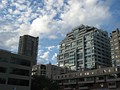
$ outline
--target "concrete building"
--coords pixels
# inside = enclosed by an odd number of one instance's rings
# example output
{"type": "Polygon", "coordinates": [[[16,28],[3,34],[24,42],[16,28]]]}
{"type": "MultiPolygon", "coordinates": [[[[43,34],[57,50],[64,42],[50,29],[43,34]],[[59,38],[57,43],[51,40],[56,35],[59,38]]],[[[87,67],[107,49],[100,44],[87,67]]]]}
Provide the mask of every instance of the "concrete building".
{"type": "Polygon", "coordinates": [[[51,79],[53,79],[51,78],[55,75],[59,75],[61,70],[61,68],[55,65],[48,64],[44,65],[45,64],[41,64],[37,65],[34,65],[32,68],[32,75],[43,75],[51,79]]]}
{"type": "Polygon", "coordinates": [[[38,39],[40,38],[27,35],[23,35],[25,36],[20,36],[19,45],[18,50],[18,54],[28,56],[34,59],[33,65],[34,64],[35,65],[37,61],[36,59],[37,59],[38,45],[38,39]]]}
{"type": "Polygon", "coordinates": [[[111,66],[110,42],[108,35],[109,34],[105,31],[98,29],[94,27],[81,25],[73,29],[71,32],[66,35],[65,39],[61,41],[60,46],[58,57],[58,66],[63,67],[67,67],[71,69],[72,70],[76,70],[89,69],[93,69],[102,67],[106,67],[111,66]]]}
{"type": "Polygon", "coordinates": [[[112,62],[112,66],[120,66],[120,30],[119,29],[115,29],[117,30],[112,31],[110,40],[111,44],[111,52],[112,62]]]}
{"type": "Polygon", "coordinates": [[[60,88],[59,90],[120,90],[120,67],[105,67],[107,68],[93,69],[95,70],[82,71],[70,73],[63,74],[54,76],[53,79],[58,82],[58,84],[60,88]]]}
{"type": "Polygon", "coordinates": [[[8,51],[0,50],[0,90],[30,90],[31,84],[31,76],[32,60],[34,59],[29,58],[31,57],[15,54],[14,54],[8,51]]]}

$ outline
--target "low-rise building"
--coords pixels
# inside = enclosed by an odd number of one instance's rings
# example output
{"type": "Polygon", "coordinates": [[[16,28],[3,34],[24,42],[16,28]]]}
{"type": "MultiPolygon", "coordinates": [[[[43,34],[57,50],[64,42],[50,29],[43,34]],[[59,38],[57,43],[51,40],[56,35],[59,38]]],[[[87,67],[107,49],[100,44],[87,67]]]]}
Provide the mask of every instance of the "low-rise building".
{"type": "Polygon", "coordinates": [[[84,71],[69,73],[58,75],[54,76],[53,79],[58,82],[59,87],[60,85],[60,90],[120,90],[120,67],[108,67],[104,68],[96,69],[92,70],[84,71]]]}
{"type": "Polygon", "coordinates": [[[55,65],[51,65],[50,63],[45,65],[44,64],[34,65],[32,68],[32,75],[43,75],[51,79],[53,79],[51,78],[55,75],[59,75],[60,73],[61,68],[55,65]]]}
{"type": "Polygon", "coordinates": [[[0,50],[0,90],[30,90],[31,84],[31,75],[32,61],[30,57],[16,54],[12,53],[8,51],[2,50],[0,50]]]}

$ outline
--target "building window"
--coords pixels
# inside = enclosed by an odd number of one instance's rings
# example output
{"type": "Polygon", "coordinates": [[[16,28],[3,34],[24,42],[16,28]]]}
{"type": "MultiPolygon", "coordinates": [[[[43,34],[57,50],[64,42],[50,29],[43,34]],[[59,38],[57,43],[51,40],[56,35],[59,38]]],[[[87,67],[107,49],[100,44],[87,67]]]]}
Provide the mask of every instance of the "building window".
{"type": "Polygon", "coordinates": [[[112,59],[114,59],[114,56],[112,56],[112,59]]]}
{"type": "Polygon", "coordinates": [[[115,71],[118,71],[117,67],[116,69],[115,67],[115,71]]]}
{"type": "Polygon", "coordinates": [[[108,71],[111,72],[110,68],[108,71]]]}
{"type": "Polygon", "coordinates": [[[73,48],[76,44],[76,42],[72,42],[72,46],[73,48]]]}
{"type": "Polygon", "coordinates": [[[87,41],[85,44],[86,47],[91,47],[92,44],[91,41],[87,41]]]}
{"type": "Polygon", "coordinates": [[[25,86],[29,86],[29,80],[17,79],[12,78],[8,78],[8,84],[10,85],[14,85],[25,86]]]}
{"type": "Polygon", "coordinates": [[[70,43],[65,45],[65,49],[67,49],[71,48],[71,44],[70,43]]]}
{"type": "Polygon", "coordinates": [[[104,77],[102,76],[98,76],[100,77],[96,77],[98,81],[99,80],[104,80],[104,77]]]}
{"type": "Polygon", "coordinates": [[[30,66],[31,64],[31,62],[27,60],[17,58],[13,57],[12,57],[10,61],[10,63],[15,64],[26,66],[30,66]]]}
{"type": "Polygon", "coordinates": [[[80,78],[79,81],[84,81],[84,78],[80,78]]]}
{"type": "Polygon", "coordinates": [[[63,61],[60,61],[59,64],[60,67],[63,66],[63,61]]]}
{"type": "Polygon", "coordinates": [[[75,62],[74,61],[74,57],[73,59],[69,59],[69,63],[70,67],[72,64],[73,66],[75,62]]]}
{"type": "Polygon", "coordinates": [[[7,62],[7,59],[2,57],[0,57],[0,62],[7,62]]]}
{"type": "Polygon", "coordinates": [[[69,61],[67,60],[64,61],[65,66],[69,66],[69,61]]]}
{"type": "Polygon", "coordinates": [[[117,39],[114,39],[114,41],[117,41],[117,39]]]}
{"type": "Polygon", "coordinates": [[[118,47],[114,48],[117,49],[118,49],[118,47]]]}
{"type": "Polygon", "coordinates": [[[89,75],[89,72],[87,72],[86,75],[89,75]]]}
{"type": "Polygon", "coordinates": [[[89,77],[85,79],[88,81],[91,81],[95,79],[93,77],[89,77]]]}
{"type": "Polygon", "coordinates": [[[21,75],[25,76],[29,76],[30,75],[29,70],[20,69],[16,68],[10,68],[10,69],[9,73],[12,74],[21,75]]]}
{"type": "Polygon", "coordinates": [[[106,70],[103,70],[103,73],[106,73],[106,70]]]}
{"type": "Polygon", "coordinates": [[[81,45],[80,46],[82,45],[82,40],[77,40],[77,45],[81,45]]]}
{"type": "Polygon", "coordinates": [[[6,83],[6,79],[4,78],[0,78],[0,84],[5,84],[6,83]]]}
{"type": "Polygon", "coordinates": [[[82,76],[82,73],[80,73],[80,76],[82,76]]]}
{"type": "Polygon", "coordinates": [[[115,86],[117,84],[114,82],[109,82],[109,86],[115,86]]]}
{"type": "Polygon", "coordinates": [[[69,58],[69,53],[65,53],[64,56],[64,58],[69,58]]]}
{"type": "Polygon", "coordinates": [[[94,72],[91,73],[94,74],[94,72]]]}
{"type": "Polygon", "coordinates": [[[85,34],[85,39],[86,41],[91,39],[92,37],[92,35],[91,34],[87,34],[86,36],[85,34]]]}
{"type": "Polygon", "coordinates": [[[61,48],[64,48],[65,46],[65,44],[61,44],[61,48]]]}
{"type": "Polygon", "coordinates": [[[0,67],[0,73],[6,73],[6,68],[4,67],[0,67]]]}
{"type": "Polygon", "coordinates": [[[76,67],[75,66],[71,66],[71,70],[76,70],[76,67]]]}
{"type": "Polygon", "coordinates": [[[82,59],[83,57],[83,53],[79,53],[81,54],[77,54],[77,59],[82,59]]]}

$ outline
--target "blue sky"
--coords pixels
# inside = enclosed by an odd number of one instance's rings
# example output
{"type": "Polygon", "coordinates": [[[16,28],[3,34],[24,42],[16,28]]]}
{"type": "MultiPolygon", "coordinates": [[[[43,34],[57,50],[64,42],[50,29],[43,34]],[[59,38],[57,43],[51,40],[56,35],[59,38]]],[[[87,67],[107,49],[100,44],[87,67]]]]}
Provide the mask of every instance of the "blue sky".
{"type": "Polygon", "coordinates": [[[3,49],[8,50],[13,52],[17,52],[18,46],[19,36],[26,34],[28,34],[36,37],[39,36],[39,41],[38,60],[38,64],[41,63],[45,64],[51,62],[52,64],[56,64],[56,57],[59,51],[59,44],[64,38],[66,34],[72,30],[72,28],[73,28],[82,24],[87,25],[94,26],[100,28],[109,32],[109,33],[113,30],[117,28],[120,28],[120,0],[0,0],[0,49],[3,49]]]}

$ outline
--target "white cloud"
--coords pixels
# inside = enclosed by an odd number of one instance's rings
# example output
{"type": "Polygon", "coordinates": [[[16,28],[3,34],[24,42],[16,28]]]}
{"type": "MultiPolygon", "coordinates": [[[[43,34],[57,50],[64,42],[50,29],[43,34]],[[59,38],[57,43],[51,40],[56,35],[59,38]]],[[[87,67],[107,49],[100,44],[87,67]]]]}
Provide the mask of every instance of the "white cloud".
{"type": "Polygon", "coordinates": [[[57,45],[58,50],[60,47],[60,45],[57,45]]]}
{"type": "Polygon", "coordinates": [[[57,58],[57,53],[56,53],[52,56],[52,60],[56,60],[57,58]]]}
{"type": "Polygon", "coordinates": [[[45,34],[50,33],[50,30],[47,25],[49,24],[50,18],[49,17],[45,15],[46,16],[43,16],[34,20],[31,25],[31,29],[29,33],[30,34],[35,35],[33,36],[38,36],[42,34],[45,34]],[[43,24],[43,22],[44,22],[44,23],[43,24]]]}
{"type": "Polygon", "coordinates": [[[38,58],[37,60],[37,64],[46,64],[46,61],[42,59],[38,58]]]}
{"type": "Polygon", "coordinates": [[[42,55],[39,57],[45,60],[48,60],[49,58],[49,51],[45,52],[44,51],[43,55],[42,55]]]}
{"type": "MultiPolygon", "coordinates": [[[[62,38],[57,36],[60,34],[62,35],[60,36],[65,36],[66,33],[72,30],[72,28],[77,26],[81,24],[84,24],[96,26],[100,26],[105,23],[103,22],[110,18],[111,13],[109,10],[109,6],[110,5],[104,4],[109,2],[106,0],[105,1],[99,0],[68,0],[68,5],[64,3],[63,4],[64,0],[43,0],[44,4],[45,5],[42,7],[38,6],[43,4],[42,3],[38,3],[37,0],[35,6],[33,3],[33,6],[29,0],[21,0],[15,1],[17,0],[11,0],[10,7],[8,10],[7,4],[9,4],[7,0],[2,0],[2,5],[0,5],[0,7],[2,7],[0,10],[4,14],[6,13],[6,15],[1,15],[0,16],[1,17],[0,22],[1,23],[0,28],[0,32],[1,36],[0,41],[1,41],[4,43],[0,44],[0,47],[4,48],[2,47],[16,48],[11,46],[13,45],[16,46],[18,45],[18,37],[21,35],[27,34],[40,37],[40,39],[44,38],[55,39],[62,38]],[[4,11],[1,9],[5,7],[4,11]],[[17,39],[13,39],[16,38],[17,36],[17,39]],[[16,31],[16,32],[13,31],[17,30],[16,31]],[[22,13],[21,11],[22,9],[22,13]]],[[[46,59],[47,61],[49,52],[45,52],[41,57],[46,59]]]]}
{"type": "Polygon", "coordinates": [[[49,38],[57,38],[57,34],[59,33],[63,34],[62,33],[66,34],[69,30],[70,32],[72,28],[77,26],[81,24],[93,25],[94,26],[99,26],[106,20],[110,17],[111,13],[109,11],[109,7],[103,4],[104,3],[99,3],[98,0],[80,0],[82,1],[77,0],[71,1],[73,0],[69,0],[69,5],[63,4],[63,2],[57,2],[56,0],[56,4],[52,1],[54,0],[50,0],[45,2],[45,10],[42,12],[40,12],[45,14],[43,15],[42,13],[38,19],[37,17],[33,22],[31,26],[30,32],[29,33],[30,35],[41,36],[41,38],[45,38],[47,36],[49,38]],[[53,18],[58,12],[62,12],[62,14],[60,16],[61,20],[53,20],[53,18]],[[62,5],[64,6],[64,10],[63,11],[59,9],[59,11],[57,8],[60,8],[62,7],[62,5]],[[57,7],[56,8],[55,10],[53,7],[57,7]]]}
{"type": "Polygon", "coordinates": [[[58,37],[54,35],[51,35],[47,37],[50,39],[57,39],[58,37]]]}
{"type": "Polygon", "coordinates": [[[45,48],[48,48],[46,49],[50,50],[56,47],[57,46],[50,46],[45,48]]]}

